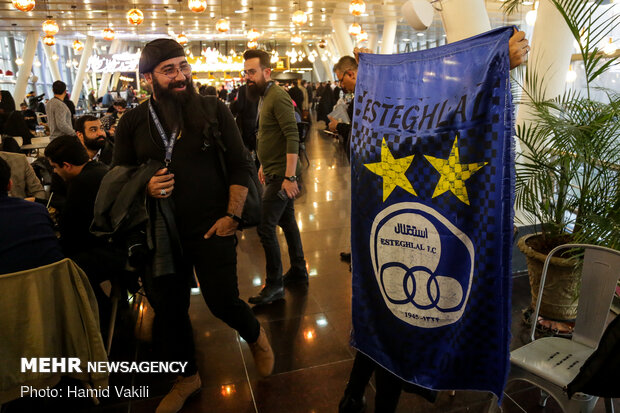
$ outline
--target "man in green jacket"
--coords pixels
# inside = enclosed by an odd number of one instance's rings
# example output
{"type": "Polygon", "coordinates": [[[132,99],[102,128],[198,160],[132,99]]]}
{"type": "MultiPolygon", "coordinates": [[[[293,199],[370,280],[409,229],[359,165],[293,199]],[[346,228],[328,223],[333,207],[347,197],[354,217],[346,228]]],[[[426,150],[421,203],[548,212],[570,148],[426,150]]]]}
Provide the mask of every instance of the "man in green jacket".
{"type": "Polygon", "coordinates": [[[262,50],[247,50],[244,54],[244,76],[247,84],[249,99],[259,99],[258,113],[257,154],[260,162],[259,179],[266,186],[263,197],[263,209],[258,231],[266,256],[266,284],[259,294],[250,298],[249,302],[253,304],[267,304],[285,297],[283,286],[296,283],[308,285],[308,277],[300,235],[294,212],[294,199],[299,193],[297,178],[300,168],[298,157],[299,145],[299,135],[292,102],[289,94],[271,80],[270,55],[262,50]],[[283,278],[282,260],[275,229],[277,224],[283,229],[288,245],[291,268],[283,278]]]}

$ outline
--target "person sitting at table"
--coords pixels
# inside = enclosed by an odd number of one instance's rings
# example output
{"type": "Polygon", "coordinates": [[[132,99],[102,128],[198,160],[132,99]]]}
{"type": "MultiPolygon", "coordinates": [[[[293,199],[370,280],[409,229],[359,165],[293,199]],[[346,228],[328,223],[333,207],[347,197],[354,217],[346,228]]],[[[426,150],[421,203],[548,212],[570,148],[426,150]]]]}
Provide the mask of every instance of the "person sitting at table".
{"type": "Polygon", "coordinates": [[[35,199],[44,200],[47,198],[44,188],[36,175],[26,156],[22,154],[0,151],[0,156],[4,161],[8,163],[11,169],[11,176],[12,186],[9,195],[13,197],[24,199],[31,201],[35,201],[35,199]]]}
{"type": "Polygon", "coordinates": [[[38,125],[37,117],[35,112],[33,110],[29,109],[27,104],[23,102],[20,105],[22,115],[30,131],[35,131],[38,125]]]}
{"type": "Polygon", "coordinates": [[[9,196],[12,187],[11,176],[11,166],[0,156],[0,229],[0,274],[6,274],[35,268],[56,262],[64,258],[50,218],[46,208],[40,204],[9,196]]]}
{"type": "Polygon", "coordinates": [[[103,128],[101,120],[92,115],[84,115],[76,120],[75,127],[77,136],[86,149],[90,160],[95,160],[109,166],[112,162],[113,144],[107,138],[106,132],[103,128]]]}
{"type": "Polygon", "coordinates": [[[99,162],[90,160],[86,149],[76,136],[62,135],[50,142],[45,151],[45,156],[49,161],[54,170],[67,184],[67,191],[64,207],[59,216],[59,227],[63,252],[83,269],[89,278],[99,304],[100,320],[101,325],[105,326],[110,313],[110,301],[101,288],[100,283],[122,272],[125,264],[124,255],[119,253],[107,240],[95,237],[89,230],[94,214],[94,204],[102,180],[108,169],[105,165],[99,162]]]}
{"type": "Polygon", "coordinates": [[[127,104],[126,100],[121,98],[115,100],[104,117],[100,119],[104,129],[108,133],[112,125],[116,125],[126,110],[127,104]]]}
{"type": "Polygon", "coordinates": [[[22,145],[30,145],[33,135],[23,117],[21,112],[16,110],[15,101],[9,91],[2,90],[0,93],[0,134],[4,135],[17,136],[22,137],[22,145]]]}

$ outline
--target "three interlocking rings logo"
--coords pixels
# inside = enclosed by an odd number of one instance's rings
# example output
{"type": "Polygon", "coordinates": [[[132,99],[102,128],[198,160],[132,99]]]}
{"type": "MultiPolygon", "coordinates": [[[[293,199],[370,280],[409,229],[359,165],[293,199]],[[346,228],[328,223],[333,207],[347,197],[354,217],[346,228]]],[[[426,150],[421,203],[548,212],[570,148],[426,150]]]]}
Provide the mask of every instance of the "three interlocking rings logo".
{"type": "Polygon", "coordinates": [[[465,310],[473,276],[474,254],[473,244],[468,236],[435,210],[425,205],[417,203],[399,203],[387,207],[376,216],[370,233],[370,246],[372,263],[379,288],[387,306],[395,316],[411,325],[427,328],[435,328],[453,323],[461,318],[465,310]]]}

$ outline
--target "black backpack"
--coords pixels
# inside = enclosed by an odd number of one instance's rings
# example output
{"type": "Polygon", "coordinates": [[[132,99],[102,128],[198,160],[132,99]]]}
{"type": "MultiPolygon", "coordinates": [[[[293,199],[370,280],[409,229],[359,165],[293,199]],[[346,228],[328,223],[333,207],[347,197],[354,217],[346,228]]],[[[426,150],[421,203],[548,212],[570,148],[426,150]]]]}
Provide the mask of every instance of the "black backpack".
{"type": "MultiPolygon", "coordinates": [[[[212,145],[216,146],[219,161],[225,180],[230,180],[224,155],[227,149],[223,140],[218,120],[218,102],[216,97],[212,96],[201,96],[201,105],[207,122],[203,130],[202,136],[203,140],[203,150],[212,145]]],[[[248,185],[248,192],[241,217],[243,221],[240,227],[245,228],[257,226],[260,222],[262,210],[262,199],[263,189],[258,178],[257,169],[253,168],[248,185]]],[[[249,152],[245,150],[245,155],[251,160],[249,152]]]]}

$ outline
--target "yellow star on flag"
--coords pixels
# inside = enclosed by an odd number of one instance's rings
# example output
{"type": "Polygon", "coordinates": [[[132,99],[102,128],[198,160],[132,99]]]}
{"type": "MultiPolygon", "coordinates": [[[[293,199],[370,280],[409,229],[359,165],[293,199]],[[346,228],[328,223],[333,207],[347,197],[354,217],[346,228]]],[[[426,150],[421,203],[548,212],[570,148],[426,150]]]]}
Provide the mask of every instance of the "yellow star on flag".
{"type": "Polygon", "coordinates": [[[432,196],[434,198],[449,190],[460,200],[469,206],[469,200],[465,182],[468,179],[476,172],[489,162],[485,162],[466,164],[461,164],[460,161],[458,146],[458,136],[456,136],[448,160],[441,159],[426,155],[424,156],[441,175],[441,177],[432,196]]]}
{"type": "Polygon", "coordinates": [[[382,142],[381,151],[381,162],[366,164],[364,166],[374,173],[383,178],[383,201],[384,203],[396,186],[399,186],[408,192],[416,196],[417,195],[405,173],[409,167],[415,155],[397,159],[393,157],[384,137],[382,142]]]}

